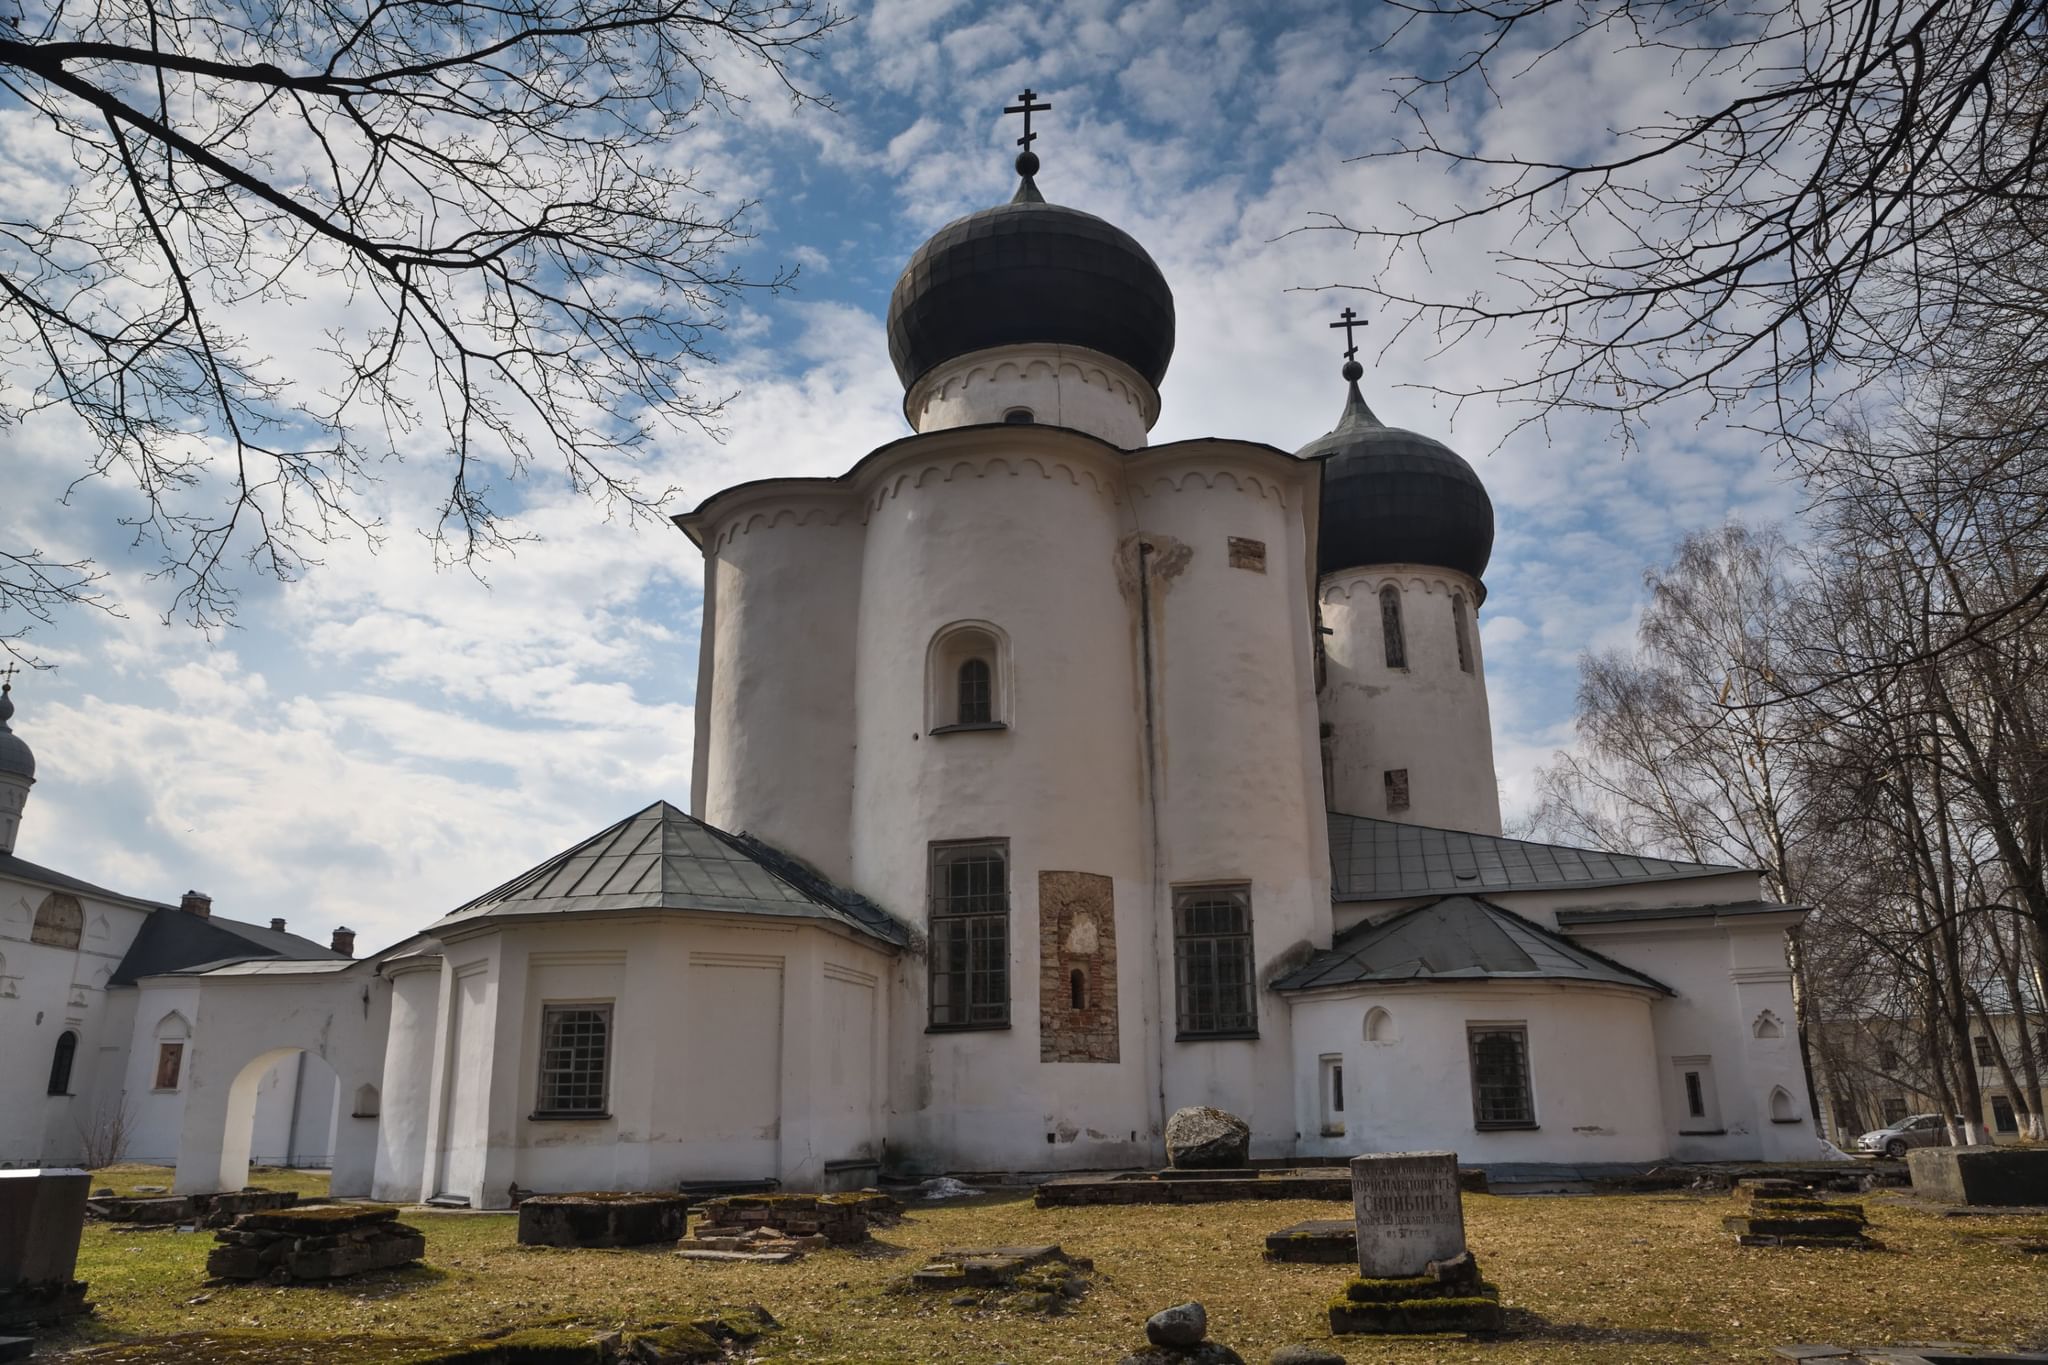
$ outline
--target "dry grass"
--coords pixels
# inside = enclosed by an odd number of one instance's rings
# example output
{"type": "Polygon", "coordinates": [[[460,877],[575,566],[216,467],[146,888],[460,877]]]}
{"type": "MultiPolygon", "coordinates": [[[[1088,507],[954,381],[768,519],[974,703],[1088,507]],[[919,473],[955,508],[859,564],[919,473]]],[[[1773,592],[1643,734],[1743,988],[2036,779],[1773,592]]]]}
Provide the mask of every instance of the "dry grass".
{"type": "MultiPolygon", "coordinates": [[[[679,1261],[663,1248],[593,1251],[518,1247],[511,1216],[407,1214],[428,1238],[428,1266],[319,1288],[202,1287],[209,1236],[89,1227],[80,1269],[100,1307],[96,1339],[249,1330],[305,1342],[344,1335],[448,1339],[519,1324],[562,1320],[599,1327],[672,1319],[707,1305],[760,1302],[785,1322],[759,1359],[777,1362],[1111,1362],[1137,1340],[1145,1315],[1175,1301],[1196,1297],[1209,1308],[1212,1335],[1256,1363],[1281,1343],[1324,1336],[1322,1309],[1346,1279],[1343,1267],[1269,1265],[1259,1257],[1265,1232],[1305,1218],[1339,1216],[1339,1205],[1302,1202],[1036,1210],[1024,1199],[995,1197],[915,1212],[866,1250],[818,1252],[791,1266],[751,1266],[679,1261]],[[952,1308],[943,1297],[890,1292],[890,1286],[943,1246],[1052,1241],[1097,1263],[1096,1289],[1068,1316],[1046,1319],[952,1308]]],[[[2013,1244],[2048,1240],[2048,1218],[1950,1218],[1882,1196],[1866,1201],[1883,1253],[1737,1249],[1719,1223],[1736,1205],[1725,1197],[1466,1198],[1469,1240],[1511,1310],[1514,1335],[1501,1341],[1351,1339],[1343,1348],[1353,1361],[1614,1362],[1766,1360],[1769,1346],[1788,1342],[1889,1343],[1951,1339],[2012,1346],[2048,1344],[2048,1263],[2013,1244]]],[[[184,1349],[123,1360],[204,1360],[184,1349]]]]}
{"type": "MultiPolygon", "coordinates": [[[[161,1186],[167,1193],[172,1183],[173,1172],[170,1167],[122,1163],[91,1171],[93,1191],[110,1187],[119,1197],[137,1195],[137,1186],[161,1186]]],[[[329,1191],[329,1173],[323,1170],[302,1170],[285,1168],[251,1167],[247,1183],[269,1190],[296,1191],[302,1198],[325,1198],[329,1191]]]]}

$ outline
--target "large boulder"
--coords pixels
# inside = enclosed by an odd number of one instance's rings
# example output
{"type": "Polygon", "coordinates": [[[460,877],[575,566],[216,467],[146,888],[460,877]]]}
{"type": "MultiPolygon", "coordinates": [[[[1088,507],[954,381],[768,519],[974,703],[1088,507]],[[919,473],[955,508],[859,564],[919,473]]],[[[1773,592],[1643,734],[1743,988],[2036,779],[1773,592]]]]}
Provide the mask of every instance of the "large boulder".
{"type": "Polygon", "coordinates": [[[1201,1344],[1206,1336],[1207,1322],[1205,1308],[1198,1302],[1188,1302],[1159,1311],[1146,1322],[1147,1341],[1156,1346],[1192,1347],[1201,1344]]]}
{"type": "Polygon", "coordinates": [[[1249,1159],[1250,1128],[1242,1119],[1214,1107],[1198,1106],[1177,1110],[1167,1122],[1165,1133],[1168,1162],[1175,1169],[1220,1169],[1245,1167],[1249,1159]]]}

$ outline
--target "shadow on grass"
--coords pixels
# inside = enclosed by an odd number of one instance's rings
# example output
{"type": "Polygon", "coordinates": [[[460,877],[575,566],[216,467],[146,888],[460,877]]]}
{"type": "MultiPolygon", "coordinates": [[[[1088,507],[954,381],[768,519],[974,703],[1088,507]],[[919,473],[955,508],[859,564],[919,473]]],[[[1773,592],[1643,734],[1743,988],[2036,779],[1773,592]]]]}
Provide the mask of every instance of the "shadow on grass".
{"type": "Polygon", "coordinates": [[[1531,1310],[1509,1306],[1504,1309],[1505,1329],[1501,1336],[1521,1340],[1586,1345],[1622,1345],[1707,1347],[1712,1338],[1700,1332],[1606,1326],[1554,1322],[1531,1310]]]}
{"type": "Polygon", "coordinates": [[[186,1334],[109,1343],[77,1350],[69,1359],[94,1365],[233,1365],[327,1365],[345,1360],[350,1365],[393,1365],[426,1348],[448,1344],[435,1338],[351,1335],[308,1338],[256,1331],[228,1331],[186,1334]]]}

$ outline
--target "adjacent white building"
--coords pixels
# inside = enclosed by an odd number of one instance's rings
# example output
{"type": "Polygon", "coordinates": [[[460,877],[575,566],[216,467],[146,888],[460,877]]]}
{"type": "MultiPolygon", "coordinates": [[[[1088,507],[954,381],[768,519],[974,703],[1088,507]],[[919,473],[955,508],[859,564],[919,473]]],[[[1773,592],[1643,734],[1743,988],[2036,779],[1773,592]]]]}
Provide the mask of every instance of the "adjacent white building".
{"type": "Polygon", "coordinates": [[[916,253],[895,290],[887,326],[911,432],[824,478],[762,480],[724,490],[676,521],[705,559],[690,811],[656,802],[363,961],[249,961],[174,977],[195,1042],[178,1156],[183,1189],[238,1182],[258,1078],[297,1048],[337,1073],[336,1190],[504,1206],[518,1189],[635,1188],[764,1177],[813,1188],[898,1170],[1077,1169],[1158,1163],[1168,1114],[1207,1103],[1246,1117],[1258,1158],[1450,1147],[1468,1161],[1520,1163],[1816,1156],[1783,939],[1803,911],[1763,902],[1755,873],[1503,839],[1479,630],[1495,517],[1475,471],[1439,441],[1381,423],[1347,362],[1338,425],[1298,452],[1225,437],[1148,445],[1175,339],[1172,291],[1142,246],[1108,222],[1043,200],[1028,151],[1014,200],[947,225],[916,253]]]}

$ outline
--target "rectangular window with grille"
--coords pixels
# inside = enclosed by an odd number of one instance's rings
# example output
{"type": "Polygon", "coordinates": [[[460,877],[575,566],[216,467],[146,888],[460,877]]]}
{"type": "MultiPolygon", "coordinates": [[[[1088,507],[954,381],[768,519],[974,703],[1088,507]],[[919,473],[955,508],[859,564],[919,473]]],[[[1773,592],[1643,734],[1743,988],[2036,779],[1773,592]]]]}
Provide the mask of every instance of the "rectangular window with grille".
{"type": "Polygon", "coordinates": [[[1990,1037],[1978,1035],[1973,1038],[1976,1065],[1983,1067],[1995,1066],[1996,1060],[1990,1037]]]}
{"type": "Polygon", "coordinates": [[[1000,1028],[1009,1026],[1009,900],[1006,839],[932,844],[930,851],[928,920],[930,943],[929,1026],[934,1029],[1000,1028]]]}
{"type": "Polygon", "coordinates": [[[603,1116],[607,1111],[608,1058],[613,1008],[608,1004],[544,1005],[542,1015],[542,1043],[536,1113],[548,1116],[603,1116]]]}
{"type": "Polygon", "coordinates": [[[1475,1125],[1477,1129],[1529,1128],[1536,1127],[1529,1073],[1526,1028],[1523,1024],[1468,1024],[1475,1125]]]}
{"type": "Polygon", "coordinates": [[[1249,885],[1239,884],[1177,888],[1174,893],[1176,980],[1179,1033],[1182,1038],[1255,1036],[1257,1031],[1249,885]]]}

